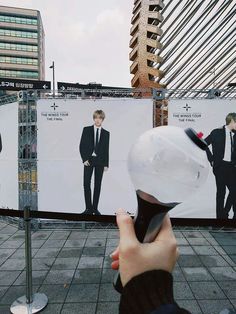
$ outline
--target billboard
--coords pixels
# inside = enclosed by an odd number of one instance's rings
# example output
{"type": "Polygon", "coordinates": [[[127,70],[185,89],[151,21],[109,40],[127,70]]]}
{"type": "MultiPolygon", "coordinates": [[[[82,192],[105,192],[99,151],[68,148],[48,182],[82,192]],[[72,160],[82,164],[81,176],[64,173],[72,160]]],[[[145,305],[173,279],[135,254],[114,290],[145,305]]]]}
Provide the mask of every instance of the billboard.
{"type": "Polygon", "coordinates": [[[13,103],[0,106],[0,208],[9,208],[18,209],[18,103],[13,103]]]}
{"type": "MultiPolygon", "coordinates": [[[[215,129],[220,129],[223,135],[225,131],[224,125],[226,124],[225,119],[228,113],[236,112],[236,99],[223,99],[170,99],[168,107],[168,125],[177,126],[183,128],[192,128],[199,132],[204,133],[203,138],[205,138],[215,129]]],[[[207,181],[199,190],[196,194],[191,196],[184,202],[174,208],[171,212],[171,217],[182,218],[227,218],[232,219],[234,216],[234,210],[232,203],[227,204],[229,193],[229,188],[223,188],[222,196],[220,196],[221,200],[216,199],[216,191],[219,195],[219,190],[216,186],[216,177],[213,172],[213,168],[211,167],[207,181]],[[227,217],[219,217],[219,210],[221,214],[228,206],[227,213],[228,211],[227,217]],[[223,208],[219,209],[219,201],[222,202],[222,206],[223,208]]],[[[208,145],[211,152],[212,152],[212,145],[208,145]]]]}
{"type": "Polygon", "coordinates": [[[129,150],[135,139],[148,129],[153,128],[153,99],[108,99],[66,99],[38,100],[37,105],[37,114],[38,132],[37,139],[38,161],[38,210],[74,213],[83,213],[89,207],[105,215],[114,215],[118,207],[122,207],[135,214],[137,204],[133,186],[130,180],[126,163],[129,150]],[[93,113],[98,110],[105,113],[105,118],[102,122],[102,128],[98,132],[98,145],[96,149],[96,130],[94,126],[93,113]],[[88,161],[89,165],[83,165],[88,161]]]}

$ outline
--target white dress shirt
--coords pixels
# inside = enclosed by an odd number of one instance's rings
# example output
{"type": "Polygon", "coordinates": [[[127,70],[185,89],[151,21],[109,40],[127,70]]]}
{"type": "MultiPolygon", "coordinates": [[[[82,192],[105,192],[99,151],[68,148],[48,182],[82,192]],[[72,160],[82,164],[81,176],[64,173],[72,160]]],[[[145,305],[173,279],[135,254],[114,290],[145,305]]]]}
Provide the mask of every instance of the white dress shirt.
{"type": "MultiPolygon", "coordinates": [[[[94,125],[94,148],[95,146],[96,140],[96,136],[97,128],[99,130],[98,133],[98,143],[100,141],[101,129],[101,125],[100,127],[96,127],[96,125],[94,125]]],[[[95,152],[95,150],[92,155],[93,156],[97,156],[95,152]]]]}

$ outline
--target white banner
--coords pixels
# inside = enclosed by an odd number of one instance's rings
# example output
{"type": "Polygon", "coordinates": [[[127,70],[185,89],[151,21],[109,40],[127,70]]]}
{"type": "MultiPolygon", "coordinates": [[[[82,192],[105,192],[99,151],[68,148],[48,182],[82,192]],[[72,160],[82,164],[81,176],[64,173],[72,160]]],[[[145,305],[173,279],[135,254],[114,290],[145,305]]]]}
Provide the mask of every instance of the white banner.
{"type": "MultiPolygon", "coordinates": [[[[79,149],[83,128],[94,124],[93,117],[93,112],[97,110],[103,110],[106,116],[101,127],[110,132],[109,144],[109,169],[103,173],[101,185],[101,192],[97,209],[103,214],[108,214],[113,215],[118,207],[123,207],[130,212],[134,213],[136,210],[136,198],[133,186],[130,180],[126,164],[127,156],[131,146],[137,137],[147,130],[153,127],[153,103],[151,99],[116,99],[91,100],[40,100],[37,104],[38,136],[38,186],[39,190],[38,203],[39,210],[80,213],[86,210],[83,184],[84,168],[79,149]]],[[[93,190],[94,174],[91,181],[91,191],[93,197],[93,190]]]]}
{"type": "MultiPolygon", "coordinates": [[[[177,126],[183,128],[192,127],[195,131],[204,133],[203,138],[207,137],[213,129],[219,128],[225,126],[225,118],[228,113],[232,112],[236,112],[236,100],[214,99],[195,100],[191,99],[185,100],[178,99],[174,100],[170,100],[168,106],[168,125],[177,126]]],[[[215,178],[211,170],[207,182],[202,186],[196,194],[190,197],[184,202],[174,208],[171,212],[171,217],[188,218],[216,218],[216,187],[215,178]]],[[[229,214],[229,218],[232,218],[233,214],[232,208],[229,214]]]]}
{"type": "Polygon", "coordinates": [[[1,140],[0,165],[0,208],[9,208],[18,209],[18,103],[12,103],[10,104],[0,106],[0,130],[1,140]]]}

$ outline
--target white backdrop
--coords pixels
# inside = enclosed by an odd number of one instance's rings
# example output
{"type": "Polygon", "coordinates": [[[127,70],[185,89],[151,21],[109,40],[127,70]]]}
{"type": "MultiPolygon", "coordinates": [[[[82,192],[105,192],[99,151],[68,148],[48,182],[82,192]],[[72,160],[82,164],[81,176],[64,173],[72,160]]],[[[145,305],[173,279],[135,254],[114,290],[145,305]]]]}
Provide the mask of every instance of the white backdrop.
{"type": "MultiPolygon", "coordinates": [[[[213,129],[221,127],[225,124],[225,118],[228,113],[236,111],[236,100],[213,99],[197,100],[179,100],[170,100],[168,107],[168,124],[174,126],[185,128],[191,127],[198,132],[202,132],[204,134],[203,138],[207,137],[213,129]]],[[[190,218],[216,218],[216,191],[215,178],[210,168],[207,182],[199,190],[195,195],[193,195],[183,203],[175,207],[171,212],[171,217],[190,218]]],[[[232,209],[228,217],[232,219],[232,209]]]]}
{"type": "Polygon", "coordinates": [[[153,127],[153,103],[151,99],[116,99],[91,100],[40,100],[37,104],[38,134],[38,185],[39,189],[38,202],[38,206],[39,210],[69,212],[80,213],[85,210],[83,187],[83,166],[79,151],[79,145],[83,127],[93,125],[93,120],[92,116],[94,111],[100,109],[105,112],[106,117],[103,123],[103,127],[110,132],[110,153],[109,157],[110,163],[108,172],[104,172],[101,192],[98,210],[103,214],[114,214],[118,207],[123,207],[133,214],[136,210],[136,198],[133,187],[128,174],[126,162],[128,153],[131,146],[137,137],[147,130],[153,127]]]}
{"type": "Polygon", "coordinates": [[[0,130],[2,141],[2,150],[0,154],[0,208],[9,208],[18,209],[18,103],[12,103],[6,105],[0,106],[0,130]]]}

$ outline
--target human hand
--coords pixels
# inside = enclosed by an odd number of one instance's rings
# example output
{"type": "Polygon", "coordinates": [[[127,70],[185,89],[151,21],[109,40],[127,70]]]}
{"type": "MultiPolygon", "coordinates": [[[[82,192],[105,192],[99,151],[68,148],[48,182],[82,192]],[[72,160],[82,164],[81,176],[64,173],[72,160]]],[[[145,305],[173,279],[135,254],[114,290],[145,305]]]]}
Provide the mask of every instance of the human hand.
{"type": "Polygon", "coordinates": [[[86,166],[90,166],[90,164],[88,160],[84,162],[85,167],[86,166]]]}
{"type": "Polygon", "coordinates": [[[104,167],[104,171],[108,171],[108,167],[104,167]]]}
{"type": "Polygon", "coordinates": [[[177,260],[179,253],[178,254],[177,243],[172,228],[169,216],[167,214],[163,221],[162,226],[155,240],[151,243],[140,243],[136,237],[132,218],[123,210],[119,209],[117,212],[117,222],[120,233],[120,240],[118,248],[112,253],[111,257],[113,261],[111,265],[112,269],[119,270],[123,287],[134,277],[144,272],[154,270],[164,270],[171,273],[173,270],[177,260]]]}

